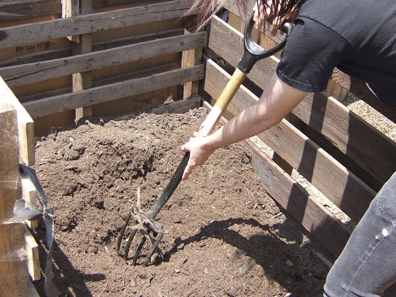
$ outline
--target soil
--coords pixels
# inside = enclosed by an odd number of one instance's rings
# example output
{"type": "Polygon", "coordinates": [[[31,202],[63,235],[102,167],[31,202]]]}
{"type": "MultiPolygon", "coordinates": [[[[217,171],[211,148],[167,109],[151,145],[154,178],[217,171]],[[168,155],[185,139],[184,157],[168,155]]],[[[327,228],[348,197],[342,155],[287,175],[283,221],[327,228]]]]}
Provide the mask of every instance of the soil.
{"type": "Polygon", "coordinates": [[[196,170],[188,181],[182,183],[159,215],[159,221],[167,231],[160,246],[165,256],[164,262],[146,266],[141,265],[133,266],[131,258],[127,261],[117,255],[115,248],[116,239],[124,220],[132,207],[136,204],[137,190],[140,186],[143,209],[148,209],[166,185],[183,156],[179,148],[197,128],[207,112],[202,108],[183,113],[163,114],[147,113],[120,120],[89,122],[79,125],[76,129],[54,133],[38,142],[36,169],[43,186],[55,211],[56,237],[55,261],[59,267],[57,284],[65,296],[121,297],[126,296],[163,297],[194,296],[216,297],[229,296],[291,296],[321,296],[321,290],[328,268],[316,257],[310,242],[306,240],[297,224],[286,218],[261,185],[252,168],[250,154],[244,146],[238,144],[216,151],[207,164],[196,170]]]}

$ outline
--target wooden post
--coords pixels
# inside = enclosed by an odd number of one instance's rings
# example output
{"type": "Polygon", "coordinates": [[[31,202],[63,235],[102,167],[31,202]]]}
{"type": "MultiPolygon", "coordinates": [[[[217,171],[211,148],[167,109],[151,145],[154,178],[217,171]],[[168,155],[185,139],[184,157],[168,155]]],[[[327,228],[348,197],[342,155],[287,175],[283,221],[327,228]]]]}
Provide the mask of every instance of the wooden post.
{"type": "Polygon", "coordinates": [[[12,222],[13,215],[13,210],[18,191],[18,180],[19,176],[18,165],[19,160],[18,151],[18,134],[17,113],[14,107],[3,100],[0,103],[0,145],[1,149],[0,160],[0,280],[0,297],[24,297],[37,296],[37,293],[33,287],[29,278],[27,268],[27,264],[24,256],[25,242],[25,228],[24,223],[12,222]]]}
{"type": "Polygon", "coordinates": [[[24,164],[30,166],[34,164],[35,160],[34,145],[35,147],[34,126],[34,122],[32,118],[7,85],[0,76],[0,103],[4,102],[8,103],[14,107],[17,113],[18,126],[19,144],[19,161],[24,164]]]}
{"type": "MultiPolygon", "coordinates": [[[[65,18],[75,16],[81,14],[87,14],[92,12],[93,8],[93,4],[92,0],[64,0],[64,7],[63,9],[65,18]]],[[[73,54],[76,55],[88,53],[93,50],[92,34],[83,34],[85,35],[74,36],[69,39],[74,43],[73,54]]],[[[92,74],[89,72],[85,72],[83,73],[76,73],[72,75],[72,86],[73,92],[77,92],[86,89],[90,88],[92,85],[92,74]]],[[[81,118],[92,115],[92,107],[81,107],[76,109],[75,116],[75,122],[79,121],[81,118]]]]}
{"type": "MultiPolygon", "coordinates": [[[[201,63],[203,50],[202,48],[196,48],[189,50],[183,51],[182,56],[182,60],[181,67],[184,68],[188,68],[192,67],[201,63]]],[[[186,99],[195,96],[197,96],[199,92],[199,86],[200,82],[198,81],[192,82],[194,81],[188,81],[190,82],[186,82],[183,86],[183,99],[186,99]]],[[[189,30],[185,30],[185,34],[190,34],[189,30]]]]}
{"type": "MultiPolygon", "coordinates": [[[[18,144],[19,158],[19,162],[29,166],[34,165],[35,158],[34,153],[34,121],[1,77],[0,78],[0,104],[8,104],[14,108],[17,114],[18,144]]],[[[38,246],[31,234],[30,231],[26,230],[25,238],[26,242],[25,249],[27,254],[28,266],[28,271],[33,281],[39,280],[41,277],[39,262],[38,246]]],[[[22,197],[25,201],[27,206],[30,207],[35,206],[37,200],[35,188],[28,180],[22,179],[20,184],[22,188],[20,192],[22,193],[22,197]]],[[[35,221],[26,221],[27,226],[32,229],[36,228],[39,222],[35,221]]]]}

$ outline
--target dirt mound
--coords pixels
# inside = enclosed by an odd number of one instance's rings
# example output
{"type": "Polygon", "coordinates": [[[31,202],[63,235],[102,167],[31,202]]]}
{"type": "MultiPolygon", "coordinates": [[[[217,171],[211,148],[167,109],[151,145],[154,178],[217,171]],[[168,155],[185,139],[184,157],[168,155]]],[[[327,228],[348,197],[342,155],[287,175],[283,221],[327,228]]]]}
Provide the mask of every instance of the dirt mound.
{"type": "Polygon", "coordinates": [[[182,183],[158,217],[168,231],[161,246],[166,256],[166,261],[160,265],[147,267],[134,267],[117,256],[114,249],[116,237],[122,224],[132,205],[136,204],[136,191],[140,186],[143,205],[146,210],[161,193],[182,157],[179,147],[197,129],[205,114],[205,109],[198,109],[182,114],[144,114],[124,120],[82,124],[75,129],[52,134],[40,141],[37,148],[37,172],[55,211],[57,247],[55,252],[57,265],[61,268],[59,282],[63,292],[71,296],[265,296],[284,296],[288,291],[304,296],[320,296],[320,291],[327,269],[313,256],[309,244],[305,244],[299,228],[284,217],[275,204],[266,194],[250,165],[250,155],[242,146],[236,145],[217,151],[206,165],[195,172],[189,181],[182,183]]]}

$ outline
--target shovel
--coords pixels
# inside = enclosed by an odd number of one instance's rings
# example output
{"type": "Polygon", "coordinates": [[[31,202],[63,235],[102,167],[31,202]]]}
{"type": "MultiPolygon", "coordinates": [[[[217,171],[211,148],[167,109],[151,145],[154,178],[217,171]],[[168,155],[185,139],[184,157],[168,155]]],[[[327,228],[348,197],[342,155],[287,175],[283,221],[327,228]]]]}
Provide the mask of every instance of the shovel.
{"type": "MultiPolygon", "coordinates": [[[[181,181],[185,169],[189,161],[190,153],[186,152],[170,181],[160,196],[155,202],[149,211],[145,212],[141,209],[140,200],[140,192],[138,189],[137,200],[137,206],[133,208],[122,227],[119,235],[117,241],[116,249],[118,254],[128,260],[132,243],[137,234],[141,234],[142,238],[138,244],[133,255],[133,265],[136,265],[145,244],[148,241],[151,246],[144,262],[147,265],[155,263],[159,258],[163,260],[164,256],[159,248],[159,244],[164,234],[164,227],[155,220],[160,211],[170,198],[181,181]],[[131,221],[135,222],[135,226],[129,226],[131,221]]],[[[208,136],[212,131],[230,102],[248,74],[257,61],[269,57],[284,48],[287,37],[292,29],[292,24],[286,23],[281,29],[286,34],[283,41],[271,49],[264,49],[253,40],[251,36],[254,25],[253,15],[246,24],[244,35],[244,53],[239,63],[232,76],[213,107],[200,127],[197,135],[203,137],[208,136]]]]}

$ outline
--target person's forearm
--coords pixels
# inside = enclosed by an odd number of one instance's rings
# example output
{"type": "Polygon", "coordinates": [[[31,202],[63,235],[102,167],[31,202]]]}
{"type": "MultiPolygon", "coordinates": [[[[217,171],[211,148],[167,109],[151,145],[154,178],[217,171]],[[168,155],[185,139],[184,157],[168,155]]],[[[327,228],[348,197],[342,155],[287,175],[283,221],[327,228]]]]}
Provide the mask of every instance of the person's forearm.
{"type": "Polygon", "coordinates": [[[280,122],[304,97],[306,93],[293,88],[276,79],[268,88],[268,92],[263,94],[261,100],[256,104],[243,111],[236,117],[228,122],[227,124],[205,139],[208,148],[215,149],[235,143],[258,134],[270,128],[280,122]]]}
{"type": "Polygon", "coordinates": [[[254,105],[241,112],[238,116],[229,121],[221,128],[216,131],[211,135],[207,137],[207,145],[213,149],[215,149],[229,145],[251,137],[260,133],[271,127],[278,122],[279,119],[269,116],[266,106],[262,102],[254,105]]]}

